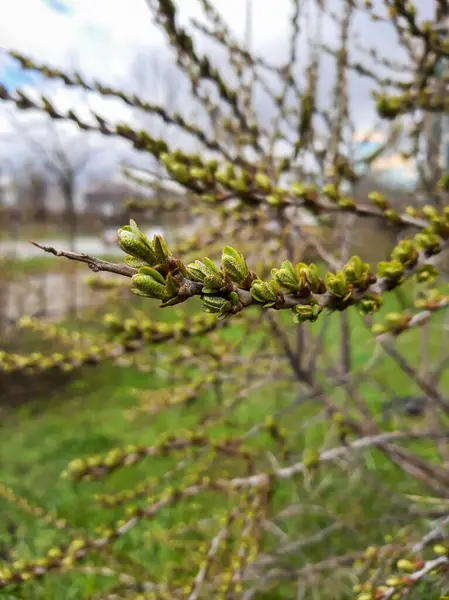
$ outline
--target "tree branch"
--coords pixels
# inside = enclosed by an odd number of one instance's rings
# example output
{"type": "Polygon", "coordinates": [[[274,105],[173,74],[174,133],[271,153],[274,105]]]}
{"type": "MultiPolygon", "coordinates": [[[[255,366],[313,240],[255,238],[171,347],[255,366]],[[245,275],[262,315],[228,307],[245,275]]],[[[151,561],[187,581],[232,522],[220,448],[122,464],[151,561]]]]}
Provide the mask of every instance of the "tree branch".
{"type": "Polygon", "coordinates": [[[57,250],[54,247],[42,245],[31,240],[30,243],[48,253],[52,254],[57,257],[64,257],[70,260],[86,263],[92,271],[96,272],[103,271],[117,274],[128,277],[131,277],[139,271],[125,264],[117,264],[94,257],[84,253],[77,253],[69,251],[57,250]]]}

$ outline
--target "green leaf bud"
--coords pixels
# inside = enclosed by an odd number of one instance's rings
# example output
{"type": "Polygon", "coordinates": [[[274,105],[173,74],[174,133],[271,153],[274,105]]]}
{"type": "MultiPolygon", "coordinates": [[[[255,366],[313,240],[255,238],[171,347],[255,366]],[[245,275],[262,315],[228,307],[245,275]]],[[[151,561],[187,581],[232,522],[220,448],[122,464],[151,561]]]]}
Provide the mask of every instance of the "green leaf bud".
{"type": "Polygon", "coordinates": [[[276,207],[281,205],[282,197],[277,194],[270,194],[266,196],[266,200],[269,205],[276,207]]]}
{"type": "Polygon", "coordinates": [[[189,170],[187,166],[181,163],[169,164],[168,168],[173,177],[179,182],[184,183],[190,180],[190,175],[189,170]]]}
{"type": "Polygon", "coordinates": [[[224,318],[231,310],[233,305],[230,301],[225,298],[216,296],[208,296],[202,296],[203,303],[201,307],[204,312],[213,314],[217,314],[217,318],[224,318]]]}
{"type": "Polygon", "coordinates": [[[236,292],[232,292],[229,294],[229,298],[234,307],[235,306],[238,304],[239,300],[238,294],[236,292]]]}
{"type": "Polygon", "coordinates": [[[427,282],[429,283],[433,281],[438,277],[439,273],[437,268],[432,265],[423,265],[417,270],[416,274],[416,278],[419,283],[427,282]]]}
{"type": "Polygon", "coordinates": [[[244,193],[248,192],[248,188],[246,182],[242,179],[231,179],[228,183],[228,184],[231,188],[237,192],[244,193]]]}
{"type": "Polygon", "coordinates": [[[373,191],[368,195],[368,199],[381,209],[385,209],[387,207],[387,203],[384,196],[381,193],[373,191]]]}
{"type": "Polygon", "coordinates": [[[374,324],[372,327],[371,332],[372,330],[373,335],[378,336],[376,335],[381,335],[387,332],[388,330],[384,325],[380,324],[374,324]]]}
{"type": "Polygon", "coordinates": [[[339,298],[346,299],[351,295],[351,290],[349,287],[344,274],[342,271],[338,271],[338,272],[334,274],[329,272],[325,275],[325,285],[327,290],[333,295],[339,298]]]}
{"type": "Polygon", "coordinates": [[[322,284],[319,274],[318,269],[315,264],[312,263],[304,270],[307,281],[310,287],[312,292],[319,293],[321,288],[322,284]]]}
{"type": "Polygon", "coordinates": [[[401,218],[399,214],[391,208],[387,208],[384,213],[391,223],[396,224],[400,223],[401,222],[401,218]]]}
{"type": "Polygon", "coordinates": [[[438,216],[438,213],[435,207],[431,205],[427,204],[422,209],[422,213],[429,219],[433,219],[433,218],[438,216]]]}
{"type": "Polygon", "coordinates": [[[412,217],[417,217],[419,213],[417,208],[416,208],[412,206],[407,206],[405,210],[405,214],[412,217]]]}
{"type": "Polygon", "coordinates": [[[204,183],[208,181],[209,177],[209,173],[208,173],[207,169],[196,167],[192,167],[190,170],[190,174],[191,178],[199,181],[204,183]]]}
{"type": "Polygon", "coordinates": [[[298,197],[302,197],[305,193],[306,192],[306,188],[302,185],[299,183],[293,183],[291,187],[291,190],[292,194],[298,197]]]}
{"type": "Polygon", "coordinates": [[[235,172],[233,164],[228,162],[224,166],[224,172],[225,176],[228,181],[233,178],[235,177],[235,172]]]}
{"type": "Polygon", "coordinates": [[[161,299],[166,298],[167,294],[166,293],[165,280],[159,272],[149,267],[144,267],[139,270],[139,273],[132,277],[132,282],[131,291],[135,294],[139,296],[161,299]]]}
{"type": "Polygon", "coordinates": [[[335,201],[337,200],[339,195],[336,186],[333,184],[326,184],[328,185],[324,185],[322,189],[322,193],[327,197],[332,200],[335,201]]]}
{"type": "Polygon", "coordinates": [[[144,266],[151,264],[155,265],[156,264],[156,260],[143,260],[143,259],[131,256],[126,256],[124,260],[125,263],[130,267],[138,269],[144,266]]]}
{"type": "Polygon", "coordinates": [[[359,310],[361,314],[367,315],[372,314],[380,310],[383,303],[383,299],[381,295],[375,294],[368,294],[362,298],[359,303],[359,310]]]}
{"type": "Polygon", "coordinates": [[[320,462],[320,454],[317,450],[313,449],[305,449],[303,456],[303,463],[306,469],[313,469],[319,466],[320,462]]]}
{"type": "Polygon", "coordinates": [[[154,252],[157,260],[158,264],[164,264],[171,255],[170,251],[169,251],[165,241],[163,237],[156,234],[153,239],[152,246],[154,252]]]}
{"type": "Polygon", "coordinates": [[[230,246],[226,246],[223,250],[222,257],[222,266],[223,270],[229,277],[232,281],[239,285],[244,284],[248,279],[250,273],[245,260],[242,254],[238,252],[230,246]]]}
{"type": "Polygon", "coordinates": [[[385,323],[387,327],[390,331],[395,331],[402,330],[406,325],[408,320],[407,316],[401,313],[393,312],[391,313],[387,313],[385,317],[385,323]]]}
{"type": "Polygon", "coordinates": [[[422,232],[415,235],[415,240],[419,247],[423,249],[426,253],[429,256],[440,253],[440,244],[439,237],[435,234],[428,232],[422,232]]]}
{"type": "MultiPolygon", "coordinates": [[[[138,260],[150,265],[157,264],[156,256],[150,242],[138,228],[135,222],[131,220],[131,226],[125,226],[118,230],[118,245],[125,253],[138,260]]],[[[142,266],[140,262],[138,266],[142,266]]]]}
{"type": "Polygon", "coordinates": [[[322,307],[317,303],[311,304],[297,305],[291,310],[294,314],[293,319],[295,323],[302,323],[308,321],[313,322],[317,320],[318,316],[322,310],[322,307]]]}
{"type": "Polygon", "coordinates": [[[255,301],[267,304],[274,305],[277,301],[279,292],[278,287],[279,287],[276,281],[269,282],[258,280],[253,280],[250,291],[252,296],[255,301]]]}
{"type": "Polygon", "coordinates": [[[205,258],[202,262],[198,260],[187,266],[187,274],[195,280],[204,283],[203,292],[206,293],[212,293],[219,290],[225,283],[223,275],[209,258],[205,258]]]}
{"type": "Polygon", "coordinates": [[[203,259],[203,262],[205,266],[208,270],[210,274],[220,274],[220,272],[216,265],[207,257],[203,259]]]}
{"type": "Polygon", "coordinates": [[[412,572],[415,570],[415,566],[412,561],[405,559],[399,559],[397,563],[397,568],[408,572],[412,572]]]}
{"type": "Polygon", "coordinates": [[[378,273],[379,277],[383,277],[393,284],[398,284],[402,282],[404,277],[404,268],[402,264],[397,260],[393,260],[388,262],[382,261],[378,264],[378,273]]]}
{"type": "Polygon", "coordinates": [[[208,161],[207,161],[206,165],[208,169],[212,172],[214,172],[217,170],[218,166],[218,162],[216,159],[212,159],[208,161]]]}
{"type": "Polygon", "coordinates": [[[357,207],[356,203],[354,199],[349,197],[343,197],[338,200],[338,206],[344,210],[348,210],[351,211],[356,209],[357,207]]]}
{"type": "Polygon", "coordinates": [[[272,269],[271,272],[272,277],[279,283],[281,287],[293,293],[297,293],[301,291],[302,287],[292,263],[289,261],[284,261],[282,264],[280,269],[272,269]]]}
{"type": "Polygon", "coordinates": [[[350,283],[357,285],[365,285],[367,281],[369,273],[370,268],[368,263],[363,263],[359,256],[353,256],[348,262],[345,266],[343,270],[346,280],[350,283]]]}
{"type": "Polygon", "coordinates": [[[418,252],[412,240],[408,239],[404,239],[399,242],[392,252],[392,259],[398,261],[404,265],[409,266],[414,266],[418,258],[418,252]]]}
{"type": "Polygon", "coordinates": [[[187,272],[189,276],[195,281],[204,282],[207,275],[208,271],[205,267],[201,261],[197,260],[193,263],[187,265],[187,272]]]}
{"type": "Polygon", "coordinates": [[[271,188],[271,182],[269,177],[264,173],[258,172],[255,176],[255,182],[258,187],[259,188],[264,191],[269,191],[271,188]]]}
{"type": "Polygon", "coordinates": [[[179,290],[181,286],[181,283],[170,273],[169,272],[165,281],[166,289],[166,293],[170,298],[178,295],[179,290]]]}

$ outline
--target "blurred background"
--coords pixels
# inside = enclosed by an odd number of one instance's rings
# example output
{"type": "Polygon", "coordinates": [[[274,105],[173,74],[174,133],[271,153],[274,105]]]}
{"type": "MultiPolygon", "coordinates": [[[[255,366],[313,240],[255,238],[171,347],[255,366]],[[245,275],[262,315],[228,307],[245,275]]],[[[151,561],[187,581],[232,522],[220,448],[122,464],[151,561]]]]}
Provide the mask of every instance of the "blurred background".
{"type": "MultiPolygon", "coordinates": [[[[134,216],[145,231],[162,232],[169,238],[182,237],[202,231],[202,220],[191,213],[186,192],[165,182],[160,167],[145,154],[136,151],[124,140],[81,131],[71,123],[56,121],[34,111],[21,111],[3,102],[0,106],[0,258],[9,264],[2,267],[0,328],[5,328],[24,313],[52,318],[94,302],[94,295],[85,292],[78,266],[48,256],[30,244],[28,240],[104,256],[117,255],[116,230],[134,216]],[[20,286],[25,272],[27,280],[26,294],[20,286]],[[165,210],[169,201],[176,203],[176,211],[165,210]],[[146,203],[147,209],[138,212],[139,203],[146,203]],[[125,176],[131,168],[135,177],[125,176]],[[154,207],[148,210],[149,199],[154,207]]],[[[187,119],[201,123],[202,115],[159,29],[155,27],[144,0],[116,1],[16,0],[0,25],[0,47],[22,52],[41,62],[79,74],[86,80],[98,81],[135,94],[187,119]]],[[[93,112],[110,122],[125,122],[135,128],[149,129],[154,136],[195,149],[194,142],[156,117],[92,92],[68,87],[21,68],[19,63],[5,53],[0,53],[0,82],[8,89],[20,88],[32,98],[42,94],[59,107],[74,109],[88,120],[93,112]]],[[[215,3],[231,27],[248,45],[264,55],[281,58],[285,53],[284,29],[288,26],[289,0],[281,0],[274,9],[270,1],[254,8],[252,1],[228,3],[221,0],[215,3]]],[[[413,161],[403,157],[398,144],[394,145],[371,165],[352,192],[362,198],[373,188],[389,191],[398,208],[419,198],[418,177],[413,161]]],[[[370,85],[355,78],[351,83],[351,102],[356,106],[352,154],[361,159],[385,142],[385,133],[371,128],[373,117],[370,85]]],[[[449,159],[444,129],[447,119],[434,114],[429,123],[429,138],[437,160],[445,164],[449,159]]],[[[354,249],[363,245],[373,261],[383,257],[393,241],[381,233],[372,243],[366,243],[366,233],[373,234],[371,223],[353,239],[354,249]]],[[[203,16],[196,1],[185,0],[181,13],[187,21],[202,21],[203,16]]],[[[212,42],[203,36],[202,45],[226,69],[226,59],[212,42]]],[[[260,118],[267,123],[272,116],[272,108],[262,95],[257,106],[260,118]]],[[[330,84],[325,74],[333,69],[332,59],[323,55],[323,96],[330,84]]],[[[367,42],[375,39],[375,29],[367,22],[359,22],[367,42]]],[[[401,56],[391,33],[386,28],[384,44],[401,56]]],[[[425,17],[428,8],[423,1],[421,8],[425,17]]],[[[288,178],[296,180],[294,167],[288,178]]],[[[330,39],[337,34],[329,27],[330,39]]]]}
{"type": "MultiPolygon", "coordinates": [[[[203,362],[174,371],[173,365],[185,359],[174,356],[173,344],[145,345],[141,354],[131,352],[112,362],[97,347],[105,338],[109,314],[114,314],[124,325],[112,339],[125,345],[146,320],[170,325],[199,314],[199,303],[189,302],[179,311],[158,311],[155,302],[135,298],[119,278],[106,273],[93,276],[85,264],[51,256],[29,242],[122,262],[124,253],[117,246],[117,229],[133,218],[149,238],[160,233],[186,263],[206,255],[216,259],[227,242],[244,251],[257,268],[261,244],[279,235],[279,230],[257,230],[250,220],[240,239],[223,216],[198,205],[198,199],[170,181],[149,154],[136,151],[125,140],[86,131],[33,110],[20,110],[6,102],[0,102],[0,353],[53,358],[58,367],[32,373],[0,371],[0,481],[45,510],[69,519],[72,526],[94,529],[103,521],[93,509],[89,484],[81,489],[59,479],[70,460],[129,443],[151,443],[161,433],[191,426],[202,413],[188,403],[199,395],[208,411],[222,402],[220,386],[210,380],[197,392],[197,369],[213,368],[211,349],[179,343],[181,352],[198,352],[203,362]],[[181,403],[166,415],[162,410],[182,387],[181,403]],[[87,350],[89,357],[81,366],[75,350],[87,350]],[[36,321],[23,321],[23,316],[42,319],[43,327],[36,321]],[[70,362],[57,356],[69,352],[70,362]]],[[[154,26],[145,0],[13,0],[2,12],[0,23],[0,83],[8,90],[20,89],[30,98],[46,97],[60,110],[74,109],[87,123],[126,123],[194,153],[199,149],[194,140],[156,117],[90,90],[75,88],[24,69],[4,49],[13,49],[90,81],[127,91],[201,126],[204,116],[160,30],[154,26]]],[[[403,152],[400,136],[388,142],[388,131],[375,122],[370,80],[349,77],[351,111],[354,116],[348,147],[359,178],[346,191],[362,203],[373,189],[385,193],[399,213],[409,204],[420,205],[434,201],[422,189],[416,162],[403,152]],[[387,149],[368,166],[363,159],[388,143],[387,149]]],[[[301,561],[326,560],[330,546],[335,553],[349,549],[355,536],[358,549],[364,549],[374,535],[387,535],[393,525],[383,519],[383,502],[392,509],[394,523],[401,524],[402,506],[355,469],[350,483],[344,470],[318,490],[303,490],[306,505],[325,507],[320,515],[298,517],[298,530],[313,535],[317,528],[335,527],[301,561]],[[334,510],[343,514],[342,525],[331,520],[334,510]]],[[[286,58],[290,0],[218,0],[214,3],[240,41],[278,63],[286,58]]],[[[8,516],[0,526],[0,552],[9,562],[18,556],[35,556],[57,539],[52,529],[35,522],[31,509],[28,521],[0,488],[0,513],[8,516]]],[[[356,253],[372,264],[387,258],[397,241],[397,232],[380,221],[352,218],[347,255],[356,253]]],[[[376,417],[380,419],[382,403],[392,400],[394,390],[416,395],[416,388],[393,362],[384,361],[363,391],[376,417]]],[[[449,121],[445,115],[428,115],[425,141],[435,177],[449,169],[449,121]]],[[[248,408],[237,413],[240,425],[260,421],[283,402],[292,402],[291,381],[281,375],[273,393],[255,391],[248,408]]],[[[302,225],[330,252],[342,246],[338,233],[347,225],[347,215],[323,221],[304,212],[302,225]]],[[[166,563],[165,541],[144,544],[154,532],[144,528],[140,535],[119,547],[132,562],[141,544],[146,565],[155,570],[166,563]]],[[[34,598],[89,598],[89,579],[83,574],[71,589],[53,580],[33,589],[34,598]]],[[[368,47],[381,39],[384,53],[400,61],[401,52],[387,29],[380,33],[362,14],[353,28],[368,47]]],[[[355,347],[353,366],[356,372],[373,357],[373,341],[369,332],[352,313],[350,323],[355,347]]],[[[435,364],[445,346],[447,323],[439,315],[422,337],[435,364]]],[[[245,341],[246,331],[237,319],[222,336],[214,333],[206,342],[212,347],[245,341]]],[[[335,57],[324,51],[319,96],[325,100],[333,83],[335,57]]],[[[400,350],[426,370],[418,334],[412,331],[400,350]]],[[[133,487],[148,473],[136,470],[108,481],[110,492],[133,487]]],[[[204,23],[199,1],[181,0],[181,14],[186,23],[204,23]]],[[[339,315],[331,315],[326,350],[338,361],[339,315]]],[[[386,300],[386,310],[402,310],[417,290],[409,287],[386,300]]],[[[272,123],[273,108],[263,95],[254,99],[258,121],[272,123]]],[[[298,260],[323,262],[313,245],[297,239],[298,260]]],[[[202,47],[226,71],[226,57],[208,37],[200,36],[202,47]]],[[[407,478],[397,483],[395,470],[381,467],[382,475],[401,497],[408,489],[407,478]]],[[[154,528],[159,533],[183,521],[178,512],[157,522],[154,528]]],[[[285,181],[306,181],[303,165],[292,165],[285,181]]],[[[337,28],[326,22],[324,33],[328,44],[337,41],[337,28]]],[[[297,422],[314,422],[316,406],[299,414],[297,422]]],[[[327,437],[327,424],[316,426],[317,436],[327,437]]],[[[305,28],[304,47],[308,49],[313,31],[305,28]]],[[[425,18],[430,2],[416,2],[425,18]]],[[[441,260],[443,278],[448,275],[447,255],[441,260]]],[[[165,463],[155,467],[157,476],[166,472],[165,463]]],[[[302,431],[293,420],[294,436],[302,436],[302,431]]],[[[316,329],[310,339],[322,340],[316,329]]]]}

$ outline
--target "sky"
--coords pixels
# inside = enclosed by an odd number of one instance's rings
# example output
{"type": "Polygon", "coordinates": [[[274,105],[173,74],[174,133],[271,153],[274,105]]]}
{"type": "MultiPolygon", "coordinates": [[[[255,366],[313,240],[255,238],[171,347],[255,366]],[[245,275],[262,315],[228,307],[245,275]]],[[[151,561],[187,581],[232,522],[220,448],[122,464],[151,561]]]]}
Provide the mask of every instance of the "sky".
{"type": "MultiPolygon", "coordinates": [[[[170,55],[163,33],[154,25],[145,0],[13,0],[5,4],[0,22],[0,48],[17,50],[41,62],[70,70],[77,69],[88,78],[95,78],[107,84],[126,81],[136,55],[146,52],[158,60],[170,63],[170,55]]],[[[117,102],[106,102],[98,97],[87,100],[85,94],[68,90],[58,83],[47,84],[38,76],[22,71],[15,62],[0,52],[0,83],[11,89],[19,87],[32,94],[36,88],[50,90],[52,98],[66,108],[74,107],[85,113],[91,107],[110,120],[126,120],[131,118],[129,110],[117,102]]],[[[252,48],[277,63],[286,57],[288,37],[287,29],[291,10],[290,0],[252,0],[257,9],[253,13],[252,48]]],[[[0,104],[0,158],[2,154],[2,140],[8,142],[9,161],[18,165],[26,153],[25,146],[18,141],[16,127],[11,122],[11,108],[0,104]]],[[[214,4],[240,39],[243,39],[245,27],[245,2],[241,0],[214,0],[214,4]]],[[[352,86],[351,101],[356,108],[357,127],[366,129],[372,117],[367,81],[359,80],[352,86]]],[[[357,24],[359,37],[366,43],[377,45],[391,58],[400,57],[393,38],[386,30],[379,39],[379,29],[374,30],[366,23],[361,21],[357,24]]],[[[104,142],[108,150],[99,162],[99,168],[111,169],[123,156],[128,157],[130,151],[119,141],[113,141],[109,138],[104,142]]],[[[180,0],[182,20],[187,23],[192,17],[203,21],[199,0],[180,0]]],[[[46,137],[45,126],[35,126],[33,135],[46,137]]],[[[332,34],[325,22],[323,34],[326,41],[333,41],[332,34]]],[[[28,123],[31,118],[29,114],[22,113],[13,119],[28,123]]],[[[430,0],[420,0],[417,4],[425,9],[431,4],[430,0]]],[[[328,77],[324,76],[324,84],[330,87],[332,74],[329,70],[328,77]]],[[[335,5],[341,4],[341,0],[329,0],[335,5]]],[[[67,135],[76,135],[68,127],[67,135]]]]}
{"type": "MultiPolygon", "coordinates": [[[[70,70],[77,69],[88,79],[93,78],[112,85],[125,81],[135,55],[146,52],[162,61],[168,60],[169,54],[164,36],[153,23],[151,14],[144,0],[13,0],[3,12],[0,22],[0,48],[13,49],[28,55],[40,62],[70,70]]],[[[289,9],[289,0],[257,0],[264,9],[255,13],[253,42],[256,49],[275,47],[282,35],[289,9]]],[[[28,152],[17,139],[16,122],[19,120],[29,122],[30,113],[22,113],[4,105],[0,105],[0,157],[3,140],[8,142],[9,161],[18,164],[28,152]],[[15,123],[11,123],[10,113],[15,112],[15,123]]],[[[33,90],[40,89],[45,85],[41,77],[20,69],[17,62],[0,53],[0,82],[9,89],[20,88],[33,96],[33,90]]],[[[50,86],[46,84],[45,91],[51,90],[50,97],[66,108],[74,107],[86,114],[86,94],[76,94],[54,81],[50,86]]],[[[219,0],[215,3],[236,32],[243,36],[245,15],[245,5],[241,0],[219,0]]],[[[122,105],[96,97],[89,100],[89,106],[112,121],[129,120],[129,111],[122,105]]],[[[201,20],[202,15],[197,0],[182,0],[182,14],[184,22],[193,17],[201,20]]],[[[109,138],[106,142],[111,166],[125,153],[123,143],[109,138]]],[[[44,126],[32,130],[33,136],[41,138],[46,135],[44,126]]]]}
{"type": "MultiPolygon", "coordinates": [[[[145,0],[14,0],[3,10],[0,25],[0,47],[13,48],[45,61],[60,65],[77,63],[92,76],[102,78],[110,81],[124,75],[135,52],[144,47],[154,52],[166,52],[164,36],[154,25],[145,0]]],[[[283,36],[290,7],[289,0],[257,0],[258,6],[264,7],[254,12],[253,44],[256,50],[276,45],[283,36]]],[[[245,3],[241,0],[214,0],[216,6],[239,35],[244,35],[245,3]]],[[[0,59],[0,79],[9,83],[22,83],[22,75],[19,70],[7,65],[8,61],[0,59]]],[[[202,14],[197,0],[181,0],[183,21],[193,17],[201,20],[202,14]]]]}

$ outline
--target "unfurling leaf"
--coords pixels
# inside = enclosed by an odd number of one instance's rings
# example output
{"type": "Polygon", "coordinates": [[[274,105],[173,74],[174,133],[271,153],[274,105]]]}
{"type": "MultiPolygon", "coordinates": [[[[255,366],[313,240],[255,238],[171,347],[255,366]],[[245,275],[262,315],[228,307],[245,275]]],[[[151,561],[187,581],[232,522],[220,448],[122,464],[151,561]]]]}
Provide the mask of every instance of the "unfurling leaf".
{"type": "Polygon", "coordinates": [[[294,315],[293,319],[295,323],[301,323],[309,321],[313,322],[317,320],[318,316],[322,310],[322,308],[317,302],[312,304],[296,305],[292,310],[294,315]]]}
{"type": "Polygon", "coordinates": [[[195,281],[204,282],[208,272],[204,265],[201,261],[197,260],[195,262],[188,265],[187,268],[188,275],[195,281]]]}
{"type": "Polygon", "coordinates": [[[245,260],[242,254],[238,252],[230,246],[226,246],[223,251],[222,256],[222,266],[223,270],[233,282],[239,285],[243,285],[245,282],[249,282],[250,273],[245,260]]]}
{"type": "Polygon", "coordinates": [[[335,274],[328,272],[325,276],[325,284],[327,289],[330,293],[338,298],[345,300],[349,298],[351,294],[351,288],[350,288],[343,272],[339,271],[335,274]]]}
{"type": "Polygon", "coordinates": [[[422,232],[415,235],[415,240],[419,247],[423,249],[428,256],[431,256],[440,252],[440,242],[439,238],[436,234],[428,232],[422,232]]]}
{"type": "Polygon", "coordinates": [[[132,282],[131,291],[135,294],[140,296],[161,299],[167,298],[167,294],[165,284],[165,280],[159,272],[150,267],[142,267],[137,274],[132,277],[132,282]]]}
{"type": "Polygon", "coordinates": [[[399,243],[394,249],[391,255],[392,259],[401,263],[406,266],[414,266],[418,259],[418,251],[415,246],[413,242],[409,239],[402,239],[399,243]]]}
{"type": "Polygon", "coordinates": [[[140,268],[148,265],[149,263],[148,261],[132,256],[126,256],[124,260],[125,263],[130,267],[139,269],[140,268]]]}
{"type": "Polygon", "coordinates": [[[430,283],[434,281],[438,277],[439,273],[437,268],[432,265],[422,265],[417,271],[416,278],[419,283],[425,282],[430,283]]]}
{"type": "Polygon", "coordinates": [[[136,223],[131,218],[129,226],[122,227],[118,232],[118,245],[129,256],[125,257],[125,263],[134,268],[139,268],[146,265],[153,266],[165,263],[169,257],[170,253],[162,236],[154,236],[152,243],[148,239],[138,227],[136,223]]]}
{"type": "Polygon", "coordinates": [[[177,296],[180,288],[181,287],[181,283],[170,273],[168,273],[165,283],[166,285],[166,291],[168,296],[171,297],[177,296]]]}
{"type": "Polygon", "coordinates": [[[370,271],[370,267],[368,263],[364,263],[359,256],[353,256],[344,267],[343,271],[346,281],[357,286],[363,286],[367,283],[369,276],[370,271]]]}
{"type": "Polygon", "coordinates": [[[269,177],[264,173],[258,172],[255,176],[255,182],[256,184],[259,188],[260,189],[264,191],[269,191],[271,188],[271,182],[269,177]]]}
{"type": "Polygon", "coordinates": [[[388,280],[391,284],[396,285],[402,282],[404,278],[404,268],[401,262],[397,260],[393,260],[388,262],[382,261],[378,265],[378,275],[388,280]]]}
{"type": "Polygon", "coordinates": [[[285,289],[294,294],[302,292],[304,287],[297,274],[293,265],[290,261],[284,261],[282,264],[280,269],[272,269],[271,272],[272,277],[285,289]]]}
{"type": "Polygon", "coordinates": [[[264,304],[267,308],[268,307],[274,306],[279,299],[282,295],[280,289],[279,284],[274,280],[267,282],[259,280],[253,280],[251,287],[251,295],[253,299],[264,304]]]}
{"type": "Polygon", "coordinates": [[[202,262],[198,260],[188,265],[187,268],[188,275],[197,281],[203,283],[203,293],[213,293],[219,291],[224,286],[225,282],[223,275],[212,261],[208,258],[204,258],[202,262]]]}
{"type": "Polygon", "coordinates": [[[310,287],[312,292],[316,293],[320,293],[321,289],[323,285],[318,272],[318,269],[315,264],[311,263],[305,270],[305,273],[307,281],[310,287]]]}
{"type": "Polygon", "coordinates": [[[135,222],[131,218],[130,225],[122,227],[118,231],[118,245],[123,251],[133,257],[144,260],[147,264],[154,265],[156,258],[154,251],[149,240],[140,230],[135,222]]]}
{"type": "Polygon", "coordinates": [[[368,294],[360,300],[359,306],[359,310],[361,314],[367,315],[372,314],[378,311],[381,307],[383,303],[383,297],[377,294],[368,294]]]}
{"type": "Polygon", "coordinates": [[[164,238],[156,234],[153,239],[152,246],[159,265],[165,263],[171,254],[166,244],[164,238]]]}
{"type": "Polygon", "coordinates": [[[213,314],[217,314],[217,319],[223,319],[229,313],[233,306],[232,302],[231,302],[225,298],[217,296],[202,296],[203,303],[201,307],[204,312],[213,314]]]}
{"type": "Polygon", "coordinates": [[[149,242],[147,244],[142,237],[134,232],[129,225],[118,230],[118,239],[119,237],[118,245],[125,253],[136,259],[139,259],[149,265],[156,265],[156,256],[149,242]]]}

